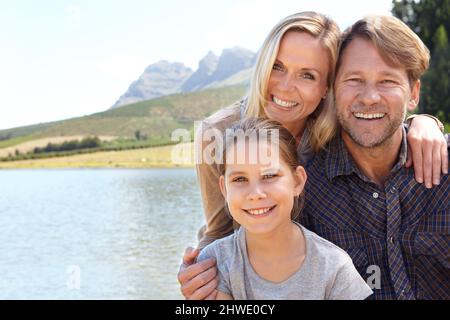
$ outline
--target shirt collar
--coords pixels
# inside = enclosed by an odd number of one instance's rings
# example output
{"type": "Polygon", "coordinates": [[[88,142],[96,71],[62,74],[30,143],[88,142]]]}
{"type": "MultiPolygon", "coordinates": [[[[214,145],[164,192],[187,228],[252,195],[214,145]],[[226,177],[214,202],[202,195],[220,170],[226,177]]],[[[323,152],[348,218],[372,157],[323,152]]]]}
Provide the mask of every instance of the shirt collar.
{"type": "MultiPolygon", "coordinates": [[[[329,143],[325,161],[325,171],[328,179],[331,180],[340,175],[348,176],[354,173],[359,176],[362,180],[370,182],[372,181],[364,175],[360,170],[349,153],[341,136],[339,129],[334,138],[329,143]]],[[[391,170],[391,174],[396,172],[402,168],[406,162],[407,156],[407,143],[405,127],[402,127],[402,137],[400,150],[398,160],[391,170]]]]}

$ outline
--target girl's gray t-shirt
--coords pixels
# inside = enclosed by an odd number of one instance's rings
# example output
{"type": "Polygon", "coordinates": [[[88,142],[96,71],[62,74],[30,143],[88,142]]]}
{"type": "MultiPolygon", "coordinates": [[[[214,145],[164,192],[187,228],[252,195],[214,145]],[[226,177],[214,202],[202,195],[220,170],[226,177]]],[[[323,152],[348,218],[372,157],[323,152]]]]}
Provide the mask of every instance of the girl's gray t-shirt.
{"type": "Polygon", "coordinates": [[[283,299],[300,300],[354,300],[365,299],[373,293],[354,266],[350,257],[344,250],[298,224],[303,232],[306,242],[306,254],[303,264],[299,270],[284,281],[277,283],[266,280],[258,275],[254,270],[249,261],[246,247],[245,228],[241,227],[231,235],[215,241],[204,248],[201,252],[197,260],[201,261],[211,257],[216,258],[219,277],[219,284],[217,290],[230,295],[237,300],[279,300],[283,299]]]}

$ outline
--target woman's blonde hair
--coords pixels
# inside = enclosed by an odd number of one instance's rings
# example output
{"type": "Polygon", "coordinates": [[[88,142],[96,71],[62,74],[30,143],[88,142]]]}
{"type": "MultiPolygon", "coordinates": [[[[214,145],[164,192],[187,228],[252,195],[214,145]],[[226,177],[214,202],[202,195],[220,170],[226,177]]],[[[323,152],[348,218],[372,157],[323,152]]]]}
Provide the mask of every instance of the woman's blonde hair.
{"type": "Polygon", "coordinates": [[[323,148],[328,141],[334,136],[336,129],[336,119],[334,111],[332,86],[334,79],[335,68],[340,35],[340,30],[336,23],[326,16],[315,12],[301,12],[289,16],[281,20],[271,31],[265,40],[259,54],[254,68],[246,105],[246,117],[260,117],[267,118],[263,108],[267,103],[266,99],[269,79],[271,74],[273,65],[277,56],[281,40],[286,32],[290,31],[305,32],[318,39],[329,54],[329,73],[327,79],[327,85],[328,89],[326,98],[323,99],[313,114],[308,119],[307,124],[310,134],[309,139],[314,151],[318,151],[323,148]]]}

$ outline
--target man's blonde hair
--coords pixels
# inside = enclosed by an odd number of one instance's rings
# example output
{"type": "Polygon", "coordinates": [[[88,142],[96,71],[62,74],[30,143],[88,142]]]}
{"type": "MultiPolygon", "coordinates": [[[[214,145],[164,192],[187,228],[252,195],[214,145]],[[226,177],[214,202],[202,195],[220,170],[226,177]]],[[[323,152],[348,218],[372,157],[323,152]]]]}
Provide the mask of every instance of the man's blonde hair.
{"type": "Polygon", "coordinates": [[[307,124],[310,134],[309,138],[314,151],[318,151],[323,148],[328,141],[334,136],[336,129],[336,120],[334,112],[332,86],[334,79],[335,68],[340,34],[339,28],[335,22],[326,16],[315,12],[301,12],[289,16],[281,20],[271,31],[265,40],[259,54],[254,68],[246,106],[246,116],[267,118],[263,108],[267,103],[267,93],[269,78],[280,47],[280,43],[284,35],[289,31],[305,32],[318,39],[323,46],[327,50],[329,57],[329,71],[327,79],[327,85],[328,89],[326,98],[322,100],[316,110],[308,119],[307,124]]]}
{"type": "Polygon", "coordinates": [[[405,68],[411,85],[417,81],[423,74],[428,69],[430,57],[429,50],[422,41],[407,25],[397,18],[392,16],[382,16],[372,15],[360,20],[355,23],[344,32],[339,50],[339,57],[337,68],[339,68],[343,52],[352,40],[359,37],[371,41],[375,46],[386,63],[394,67],[398,67],[405,68]]]}

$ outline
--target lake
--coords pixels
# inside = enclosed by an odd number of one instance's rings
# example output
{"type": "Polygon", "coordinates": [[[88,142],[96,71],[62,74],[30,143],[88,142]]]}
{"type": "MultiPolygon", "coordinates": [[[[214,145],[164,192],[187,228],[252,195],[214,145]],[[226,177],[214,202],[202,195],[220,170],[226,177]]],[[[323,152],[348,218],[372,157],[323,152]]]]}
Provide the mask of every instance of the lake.
{"type": "Polygon", "coordinates": [[[199,190],[194,169],[69,169],[65,170],[0,170],[0,299],[182,299],[177,280],[177,273],[185,247],[196,245],[196,234],[203,221],[199,190]]]}

